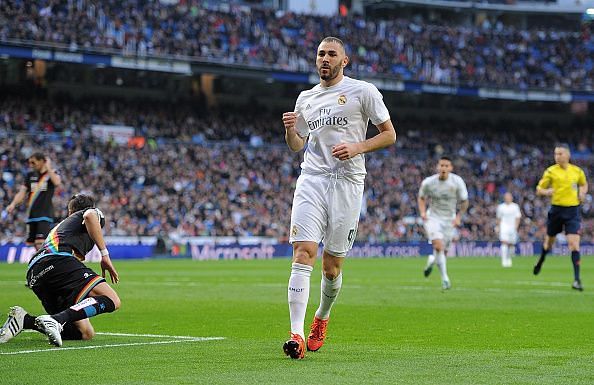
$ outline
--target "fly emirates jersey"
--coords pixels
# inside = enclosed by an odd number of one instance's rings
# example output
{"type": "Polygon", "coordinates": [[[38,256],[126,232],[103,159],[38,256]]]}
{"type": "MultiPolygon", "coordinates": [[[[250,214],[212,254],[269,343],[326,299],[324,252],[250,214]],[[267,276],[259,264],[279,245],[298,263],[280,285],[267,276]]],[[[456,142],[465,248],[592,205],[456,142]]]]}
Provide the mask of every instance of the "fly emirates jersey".
{"type": "Polygon", "coordinates": [[[319,84],[309,90],[301,92],[296,102],[295,111],[297,115],[297,132],[303,138],[308,137],[307,146],[301,166],[303,173],[308,174],[326,175],[346,178],[358,184],[363,184],[366,173],[364,155],[360,154],[350,159],[342,161],[332,156],[332,147],[341,143],[352,143],[361,142],[366,139],[367,128],[369,119],[376,126],[390,119],[389,113],[383,101],[382,95],[373,84],[344,76],[340,82],[330,87],[324,87],[319,84]]]}
{"type": "Polygon", "coordinates": [[[464,201],[468,199],[468,194],[466,186],[462,178],[454,173],[449,173],[447,180],[439,180],[439,174],[433,175],[424,179],[420,187],[419,196],[423,198],[430,197],[431,199],[427,213],[428,216],[443,219],[453,219],[456,215],[456,206],[459,201],[464,201]]]}
{"type": "Polygon", "coordinates": [[[516,226],[516,220],[521,217],[521,212],[519,206],[515,203],[502,203],[498,205],[496,212],[496,217],[501,221],[500,223],[502,228],[507,228],[515,230],[516,226]]]}

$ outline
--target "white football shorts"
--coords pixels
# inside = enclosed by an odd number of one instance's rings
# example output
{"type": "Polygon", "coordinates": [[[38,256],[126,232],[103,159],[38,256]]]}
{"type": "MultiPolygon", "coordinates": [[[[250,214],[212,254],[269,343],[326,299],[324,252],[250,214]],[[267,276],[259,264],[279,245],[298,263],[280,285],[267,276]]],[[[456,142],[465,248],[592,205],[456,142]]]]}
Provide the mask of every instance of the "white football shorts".
{"type": "Polygon", "coordinates": [[[449,218],[447,219],[430,216],[429,215],[427,219],[424,223],[424,228],[428,239],[430,243],[435,240],[443,240],[446,244],[446,245],[450,243],[453,238],[454,232],[453,218],[449,218]]]}
{"type": "Polygon", "coordinates": [[[304,241],[309,241],[318,243],[323,242],[325,251],[334,256],[344,257],[351,248],[356,237],[357,229],[363,196],[364,185],[354,183],[346,179],[322,175],[301,174],[298,178],[293,200],[289,242],[304,241]]]}
{"type": "Polygon", "coordinates": [[[501,242],[505,242],[510,244],[514,244],[517,242],[518,234],[516,230],[512,227],[508,227],[504,226],[500,227],[499,236],[499,238],[501,242]]]}

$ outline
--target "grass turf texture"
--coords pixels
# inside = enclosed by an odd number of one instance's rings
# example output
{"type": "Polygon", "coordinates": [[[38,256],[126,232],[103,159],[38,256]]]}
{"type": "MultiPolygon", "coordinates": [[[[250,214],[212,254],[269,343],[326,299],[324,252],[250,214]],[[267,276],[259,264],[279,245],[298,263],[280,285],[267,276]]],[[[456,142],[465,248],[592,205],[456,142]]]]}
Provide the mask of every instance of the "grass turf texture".
{"type": "MultiPolygon", "coordinates": [[[[306,360],[296,361],[283,356],[282,345],[288,336],[289,325],[286,293],[290,262],[286,259],[279,260],[198,262],[189,260],[115,261],[122,282],[115,286],[122,300],[122,309],[116,313],[95,317],[92,321],[97,332],[153,334],[205,337],[222,336],[226,340],[149,345],[106,347],[100,349],[50,351],[13,355],[0,355],[0,384],[75,384],[84,379],[93,384],[249,384],[380,384],[594,384],[594,279],[587,269],[593,257],[583,258],[585,292],[580,293],[570,289],[572,274],[570,257],[548,257],[539,277],[532,276],[532,266],[536,258],[514,258],[514,268],[504,270],[496,258],[455,258],[449,260],[449,270],[453,285],[451,291],[441,292],[437,268],[427,280],[422,275],[425,259],[349,259],[345,263],[343,288],[331,318],[326,345],[319,352],[306,354],[306,360]]],[[[39,314],[42,310],[34,294],[23,286],[25,266],[1,264],[0,269],[0,309],[4,314],[11,305],[19,304],[32,313],[39,314]]],[[[0,347],[0,353],[51,348],[41,334],[23,333],[0,347]]],[[[99,335],[92,341],[65,341],[64,347],[104,346],[161,340],[157,338],[99,335]]],[[[319,301],[320,260],[313,272],[306,331],[319,301]]]]}

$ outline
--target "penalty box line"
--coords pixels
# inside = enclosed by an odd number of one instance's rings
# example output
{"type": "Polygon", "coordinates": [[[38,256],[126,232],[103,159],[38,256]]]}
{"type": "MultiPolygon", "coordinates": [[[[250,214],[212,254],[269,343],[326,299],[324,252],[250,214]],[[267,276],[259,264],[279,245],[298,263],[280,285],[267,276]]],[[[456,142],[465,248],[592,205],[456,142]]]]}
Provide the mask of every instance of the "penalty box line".
{"type": "Polygon", "coordinates": [[[45,352],[52,352],[72,350],[100,349],[104,348],[123,347],[137,346],[158,345],[193,342],[200,342],[220,340],[224,340],[226,337],[202,337],[180,336],[161,335],[149,334],[117,333],[100,332],[96,332],[97,335],[129,337],[152,338],[162,338],[168,340],[160,341],[134,342],[126,343],[99,345],[95,345],[72,347],[66,347],[43,349],[35,349],[7,352],[0,352],[0,355],[8,355],[27,354],[45,352]]]}

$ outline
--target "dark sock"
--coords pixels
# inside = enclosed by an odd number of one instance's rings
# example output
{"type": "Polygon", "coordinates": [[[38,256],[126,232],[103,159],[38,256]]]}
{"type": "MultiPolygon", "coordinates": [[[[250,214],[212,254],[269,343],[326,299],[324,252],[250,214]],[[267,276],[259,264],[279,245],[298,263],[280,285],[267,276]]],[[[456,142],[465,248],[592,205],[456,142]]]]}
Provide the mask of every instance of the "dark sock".
{"type": "Polygon", "coordinates": [[[56,320],[62,324],[77,321],[95,316],[101,314],[115,311],[115,305],[109,297],[105,296],[96,296],[94,297],[89,297],[65,310],[52,316],[56,320]]]}
{"type": "Polygon", "coordinates": [[[43,333],[44,332],[40,330],[35,323],[35,319],[36,317],[29,314],[24,315],[23,327],[24,329],[33,330],[43,333]]]}
{"type": "Polygon", "coordinates": [[[543,247],[538,263],[541,264],[543,263],[545,259],[547,254],[548,254],[549,250],[544,249],[544,247],[543,247]]]}
{"type": "Polygon", "coordinates": [[[82,340],[82,334],[78,328],[73,324],[73,323],[69,322],[65,324],[64,323],[63,328],[61,335],[63,340],[82,340]]]}
{"type": "Polygon", "coordinates": [[[572,261],[574,270],[574,278],[576,281],[580,281],[580,252],[578,251],[572,251],[571,256],[572,261]]]}

